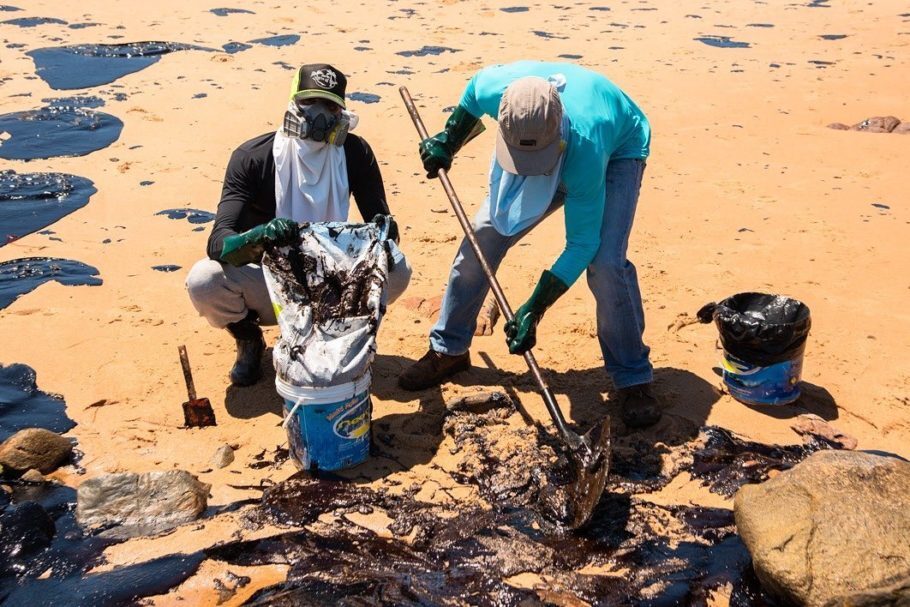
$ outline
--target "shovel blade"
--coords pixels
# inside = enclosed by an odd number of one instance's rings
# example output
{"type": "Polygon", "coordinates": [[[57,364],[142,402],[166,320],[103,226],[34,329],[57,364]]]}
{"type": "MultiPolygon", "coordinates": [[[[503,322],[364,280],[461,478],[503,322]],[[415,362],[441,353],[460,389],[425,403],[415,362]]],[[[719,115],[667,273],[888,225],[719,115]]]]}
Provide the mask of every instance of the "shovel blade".
{"type": "Polygon", "coordinates": [[[183,409],[185,421],[185,427],[196,427],[215,426],[216,423],[214,411],[208,398],[196,398],[183,403],[183,409]]]}
{"type": "Polygon", "coordinates": [[[609,418],[605,418],[580,438],[580,444],[574,447],[567,447],[568,468],[563,481],[547,487],[542,496],[543,503],[556,520],[569,529],[576,529],[588,522],[601,499],[606,483],[610,465],[610,425],[609,418]]]}

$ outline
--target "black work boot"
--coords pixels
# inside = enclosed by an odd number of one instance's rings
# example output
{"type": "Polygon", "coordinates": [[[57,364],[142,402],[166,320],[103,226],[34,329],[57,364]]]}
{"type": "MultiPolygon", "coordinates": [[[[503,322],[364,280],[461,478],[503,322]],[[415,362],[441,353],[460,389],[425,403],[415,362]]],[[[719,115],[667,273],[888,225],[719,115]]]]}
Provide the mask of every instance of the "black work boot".
{"type": "Polygon", "coordinates": [[[238,386],[249,386],[255,384],[262,375],[260,360],[265,349],[265,343],[262,332],[259,326],[257,313],[251,310],[245,319],[229,324],[226,328],[236,340],[237,354],[236,360],[230,372],[230,379],[232,384],[238,386]]]}
{"type": "Polygon", "coordinates": [[[415,391],[439,385],[444,380],[458,372],[471,368],[470,356],[468,352],[460,355],[450,356],[430,349],[423,357],[407,369],[399,376],[398,385],[405,390],[415,391]]]}
{"type": "Polygon", "coordinates": [[[650,382],[619,389],[618,394],[622,420],[628,428],[645,428],[653,425],[659,421],[662,415],[658,400],[652,393],[650,382]]]}

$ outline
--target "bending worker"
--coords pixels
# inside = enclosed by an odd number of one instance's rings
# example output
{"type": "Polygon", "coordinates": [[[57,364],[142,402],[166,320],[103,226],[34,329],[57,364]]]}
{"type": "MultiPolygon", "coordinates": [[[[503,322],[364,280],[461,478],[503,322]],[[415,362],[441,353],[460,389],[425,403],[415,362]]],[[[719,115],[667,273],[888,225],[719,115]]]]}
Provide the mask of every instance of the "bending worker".
{"type": "MultiPolygon", "coordinates": [[[[530,298],[516,311],[514,321],[505,324],[510,353],[521,354],[536,345],[536,328],[545,311],[561,297],[586,269],[588,285],[595,297],[598,335],[606,370],[618,392],[623,419],[628,427],[644,427],[657,422],[662,412],[650,388],[653,377],[648,348],[643,342],[644,316],[635,267],[625,256],[651,139],[648,119],[629,96],[604,76],[572,64],[524,61],[484,68],[472,77],[443,131],[419,143],[421,158],[428,177],[437,177],[439,168],[450,169],[454,155],[481,128],[480,117],[485,114],[498,120],[496,144],[490,171],[488,196],[474,220],[474,233],[494,273],[508,249],[551,213],[564,207],[566,247],[550,268],[544,270],[530,298]]],[[[466,238],[455,257],[437,324],[431,329],[429,351],[398,378],[401,388],[418,390],[439,384],[448,377],[470,367],[469,350],[478,312],[490,286],[466,238]]]]}
{"type": "MultiPolygon", "coordinates": [[[[351,193],[365,221],[390,214],[378,163],[367,141],[348,132],[357,126],[357,116],[345,109],[346,78],[340,71],[328,64],[304,64],[296,73],[291,85],[290,98],[281,128],[244,142],[233,152],[227,167],[221,198],[207,248],[208,258],[195,263],[185,282],[194,307],[215,328],[225,328],[236,339],[237,357],[229,375],[232,385],[251,386],[261,377],[261,358],[266,345],[259,325],[273,325],[277,323],[259,263],[265,244],[287,242],[298,235],[300,222],[347,221],[351,193]]],[[[398,227],[392,222],[389,232],[392,266],[389,273],[388,299],[390,303],[406,289],[412,269],[398,247],[398,227]]]]}

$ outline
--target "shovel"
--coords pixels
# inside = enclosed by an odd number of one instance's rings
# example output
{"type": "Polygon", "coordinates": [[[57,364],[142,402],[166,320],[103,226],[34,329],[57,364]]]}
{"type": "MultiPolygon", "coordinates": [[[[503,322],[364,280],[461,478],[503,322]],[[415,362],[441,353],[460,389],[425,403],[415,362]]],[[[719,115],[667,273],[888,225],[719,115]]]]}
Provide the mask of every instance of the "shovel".
{"type": "MultiPolygon", "coordinates": [[[[559,518],[570,528],[580,527],[590,518],[603,493],[609,468],[610,435],[608,417],[603,420],[582,436],[569,429],[553,394],[542,375],[533,353],[529,349],[523,356],[541,391],[547,409],[557,430],[558,435],[567,448],[568,454],[573,467],[563,489],[569,496],[568,504],[559,509],[559,518]]],[[[511,321],[514,315],[497,280],[479,246],[470,223],[449,179],[445,169],[439,169],[438,176],[460,225],[482,268],[505,319],[511,321]]],[[[399,92],[421,139],[426,139],[428,134],[406,86],[400,86],[399,92]]]]}
{"type": "Polygon", "coordinates": [[[180,345],[178,348],[183,372],[188,394],[188,401],[182,404],[185,421],[185,427],[195,427],[216,426],[215,415],[211,404],[208,398],[197,398],[186,349],[184,345],[180,345]]]}

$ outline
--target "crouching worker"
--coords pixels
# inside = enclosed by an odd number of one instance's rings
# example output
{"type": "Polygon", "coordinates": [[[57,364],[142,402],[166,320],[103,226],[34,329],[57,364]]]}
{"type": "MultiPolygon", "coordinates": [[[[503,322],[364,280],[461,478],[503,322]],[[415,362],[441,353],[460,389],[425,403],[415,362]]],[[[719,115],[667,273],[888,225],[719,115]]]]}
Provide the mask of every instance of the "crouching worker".
{"type": "MultiPolygon", "coordinates": [[[[310,64],[300,67],[292,82],[290,98],[281,129],[247,140],[234,151],[227,166],[221,198],[207,246],[207,258],[196,263],[187,275],[186,286],[194,307],[213,327],[226,329],[236,340],[237,358],[230,372],[231,383],[240,387],[255,384],[262,375],[260,360],[266,346],[260,326],[277,324],[260,263],[263,247],[288,241],[298,233],[298,222],[348,221],[349,198],[352,194],[365,222],[390,214],[377,161],[367,141],[349,132],[357,125],[358,117],[345,109],[346,78],[338,69],[326,64],[310,64]]],[[[398,230],[393,220],[389,230],[390,269],[388,279],[388,304],[401,295],[410,281],[411,268],[398,246],[398,230]]]]}

